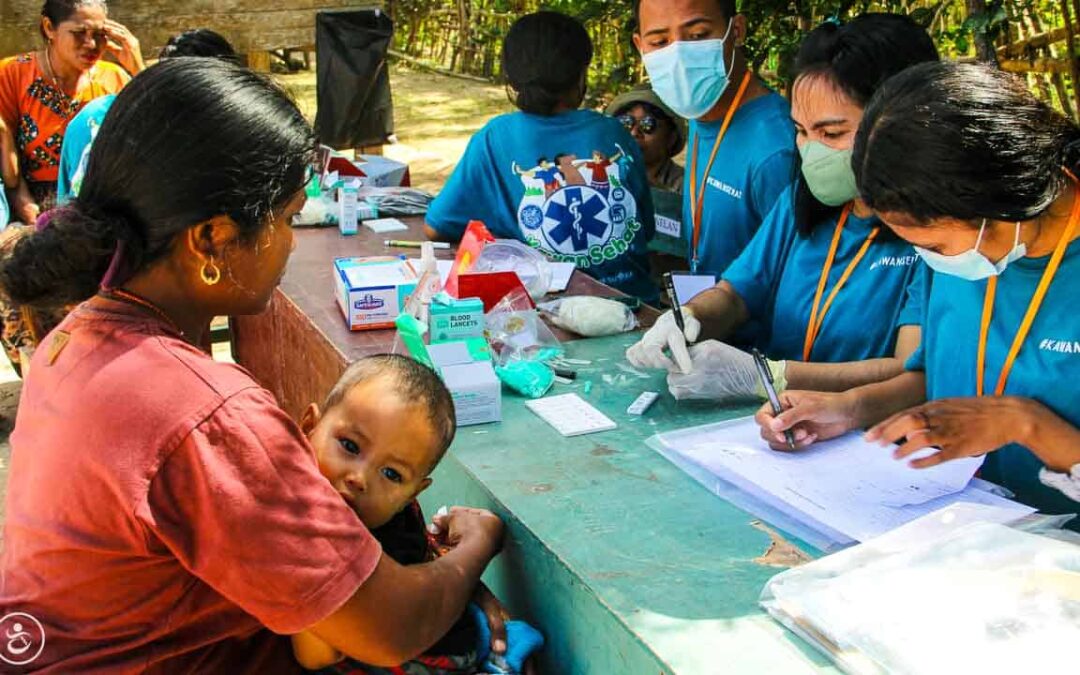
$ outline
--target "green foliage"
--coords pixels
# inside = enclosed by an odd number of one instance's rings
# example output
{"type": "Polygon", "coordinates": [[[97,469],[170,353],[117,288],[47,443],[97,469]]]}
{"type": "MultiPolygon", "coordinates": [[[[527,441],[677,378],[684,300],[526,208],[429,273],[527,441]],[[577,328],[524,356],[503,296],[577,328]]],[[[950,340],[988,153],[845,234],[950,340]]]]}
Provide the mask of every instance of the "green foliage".
{"type": "MultiPolygon", "coordinates": [[[[1017,38],[1015,27],[1027,13],[1027,33],[1061,26],[1061,0],[740,0],[740,10],[747,18],[749,30],[746,50],[754,68],[774,85],[783,88],[787,82],[791,61],[804,35],[825,20],[846,20],[869,11],[905,13],[927,28],[945,58],[995,59],[995,48],[1017,38]]],[[[590,74],[590,104],[596,105],[640,80],[643,75],[640,59],[632,41],[636,21],[631,0],[396,0],[393,5],[408,10],[407,24],[438,9],[457,11],[462,4],[469,8],[472,27],[468,40],[474,50],[486,49],[496,67],[479,74],[497,77],[497,55],[503,34],[513,17],[540,9],[551,9],[575,16],[585,23],[595,44],[596,54],[590,74]],[[485,14],[502,15],[499,21],[480,20],[485,14]]],[[[437,22],[428,22],[428,30],[442,30],[437,22]]],[[[410,30],[399,22],[399,34],[410,30]]],[[[1080,34],[1080,21],[1073,19],[1080,34]]]]}

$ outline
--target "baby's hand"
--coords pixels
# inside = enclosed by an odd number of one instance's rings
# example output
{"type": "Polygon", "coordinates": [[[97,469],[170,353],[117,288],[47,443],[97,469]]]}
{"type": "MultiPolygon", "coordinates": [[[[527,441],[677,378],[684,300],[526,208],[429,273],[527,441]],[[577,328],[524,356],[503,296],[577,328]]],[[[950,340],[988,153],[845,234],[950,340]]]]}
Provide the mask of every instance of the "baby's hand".
{"type": "Polygon", "coordinates": [[[504,606],[482,582],[478,587],[474,596],[474,601],[485,614],[491,633],[491,649],[494,654],[503,655],[507,648],[507,641],[506,622],[510,617],[504,606]]]}

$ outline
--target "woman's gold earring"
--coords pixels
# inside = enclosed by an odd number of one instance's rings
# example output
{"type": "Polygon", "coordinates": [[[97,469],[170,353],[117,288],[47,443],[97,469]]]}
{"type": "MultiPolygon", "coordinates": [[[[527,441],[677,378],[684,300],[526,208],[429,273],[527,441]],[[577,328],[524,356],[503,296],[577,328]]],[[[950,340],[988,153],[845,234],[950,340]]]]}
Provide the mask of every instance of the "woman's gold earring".
{"type": "Polygon", "coordinates": [[[211,286],[215,285],[221,280],[221,271],[215,264],[211,255],[211,257],[204,264],[201,270],[201,276],[202,280],[206,285],[211,286]]]}

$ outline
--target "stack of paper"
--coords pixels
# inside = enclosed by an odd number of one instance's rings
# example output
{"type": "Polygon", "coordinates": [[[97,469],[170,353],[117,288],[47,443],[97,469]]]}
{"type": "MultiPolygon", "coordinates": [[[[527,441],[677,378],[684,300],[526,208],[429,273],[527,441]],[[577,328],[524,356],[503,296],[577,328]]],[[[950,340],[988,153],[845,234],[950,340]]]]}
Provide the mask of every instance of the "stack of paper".
{"type": "Polygon", "coordinates": [[[866,443],[855,433],[796,452],[772,451],[760,437],[760,429],[752,417],[662,434],[651,438],[648,443],[698,480],[732,502],[826,550],[874,537],[958,500],[1018,509],[1025,508],[970,483],[982,459],[963,459],[945,463],[929,469],[913,469],[892,457],[892,449],[866,443]]]}

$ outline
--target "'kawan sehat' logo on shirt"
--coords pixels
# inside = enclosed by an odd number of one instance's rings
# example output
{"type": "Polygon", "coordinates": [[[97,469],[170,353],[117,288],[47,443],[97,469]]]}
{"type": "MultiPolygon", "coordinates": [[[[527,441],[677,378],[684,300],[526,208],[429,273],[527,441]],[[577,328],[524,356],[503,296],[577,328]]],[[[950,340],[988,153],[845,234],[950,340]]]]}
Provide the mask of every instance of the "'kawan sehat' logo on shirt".
{"type": "Polygon", "coordinates": [[[1047,339],[1040,340],[1039,349],[1043,351],[1062,354],[1075,354],[1080,355],[1080,341],[1072,340],[1047,339]]]}
{"type": "Polygon", "coordinates": [[[916,263],[918,256],[914,254],[910,255],[898,256],[883,255],[874,262],[869,268],[871,271],[880,267],[908,267],[916,263]]]}
{"type": "Polygon", "coordinates": [[[573,154],[561,153],[550,159],[541,156],[534,167],[524,170],[515,162],[511,167],[526,188],[517,212],[519,226],[527,242],[551,254],[556,260],[575,263],[579,267],[588,267],[616,259],[628,250],[641,225],[637,217],[637,203],[623,181],[624,171],[633,160],[615,143],[617,152],[610,156],[595,150],[589,159],[579,159],[573,154]]]}

